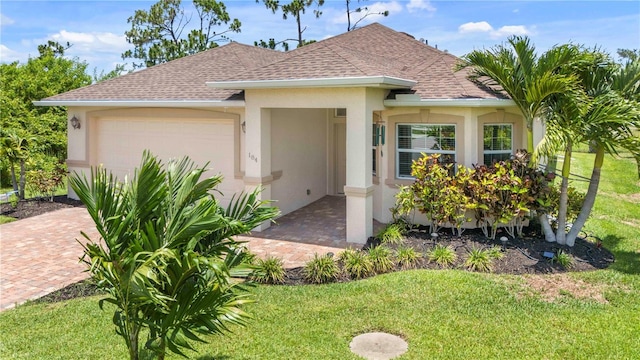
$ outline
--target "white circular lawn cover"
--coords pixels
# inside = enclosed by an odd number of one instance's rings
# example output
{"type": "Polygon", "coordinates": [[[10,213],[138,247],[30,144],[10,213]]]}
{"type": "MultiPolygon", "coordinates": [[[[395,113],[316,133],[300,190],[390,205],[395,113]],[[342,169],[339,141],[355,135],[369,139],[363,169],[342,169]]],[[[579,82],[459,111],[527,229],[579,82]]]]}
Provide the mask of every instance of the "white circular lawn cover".
{"type": "Polygon", "coordinates": [[[352,352],[369,360],[387,360],[392,359],[405,353],[408,349],[408,344],[401,338],[397,336],[385,333],[377,332],[372,333],[367,333],[356,336],[349,345],[352,352]]]}

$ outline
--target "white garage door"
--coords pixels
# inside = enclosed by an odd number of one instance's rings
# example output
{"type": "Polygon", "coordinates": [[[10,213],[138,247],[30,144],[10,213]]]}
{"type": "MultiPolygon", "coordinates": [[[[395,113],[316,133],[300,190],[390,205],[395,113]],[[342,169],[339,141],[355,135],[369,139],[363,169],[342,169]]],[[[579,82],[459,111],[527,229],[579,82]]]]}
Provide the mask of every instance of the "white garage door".
{"type": "Polygon", "coordinates": [[[242,190],[244,185],[242,181],[234,179],[234,126],[232,120],[192,119],[161,119],[139,118],[104,117],[97,120],[97,143],[96,154],[98,162],[108,169],[122,180],[126,176],[132,177],[134,168],[140,164],[143,151],[147,149],[166,163],[167,159],[188,156],[199,166],[203,166],[208,162],[210,171],[204,175],[210,176],[219,173],[223,174],[224,180],[218,188],[223,194],[219,199],[226,205],[234,193],[242,190]]]}

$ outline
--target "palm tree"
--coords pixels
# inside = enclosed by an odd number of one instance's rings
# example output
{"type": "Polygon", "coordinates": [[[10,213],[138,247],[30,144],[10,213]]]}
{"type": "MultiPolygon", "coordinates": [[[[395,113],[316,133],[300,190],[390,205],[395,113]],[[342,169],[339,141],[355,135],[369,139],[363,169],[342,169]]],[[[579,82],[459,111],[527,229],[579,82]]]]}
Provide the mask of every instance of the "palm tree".
{"type": "Polygon", "coordinates": [[[572,70],[578,77],[585,95],[567,94],[556,94],[547,100],[545,122],[547,129],[545,136],[537,148],[534,157],[551,156],[561,150],[564,152],[557,227],[555,235],[551,230],[546,214],[539,214],[547,241],[553,241],[570,246],[574,245],[575,239],[589,215],[596,197],[605,152],[616,155],[619,148],[625,148],[639,155],[640,144],[633,135],[633,127],[639,125],[640,113],[638,103],[624,98],[625,90],[634,86],[621,79],[633,79],[606,55],[595,51],[584,51],[580,59],[572,64],[572,70]],[[566,221],[568,198],[568,183],[570,172],[573,145],[579,143],[594,143],[596,148],[594,167],[588,191],[580,213],[567,235],[566,229],[566,221]]]}
{"type": "Polygon", "coordinates": [[[34,139],[28,139],[20,137],[16,132],[9,132],[2,137],[1,141],[0,154],[9,161],[13,190],[17,192],[20,200],[25,199],[26,171],[26,162],[29,156],[29,141],[34,139]],[[15,168],[16,164],[19,165],[20,171],[19,181],[17,180],[15,168]]]}
{"type": "Polygon", "coordinates": [[[567,236],[567,245],[572,246],[590,214],[596,199],[605,152],[617,156],[620,149],[630,151],[638,161],[640,157],[640,140],[634,131],[640,128],[640,59],[635,59],[616,70],[604,85],[594,86],[594,91],[596,95],[596,106],[593,112],[598,121],[593,121],[593,125],[586,128],[587,140],[595,142],[596,151],[591,178],[583,206],[577,218],[567,236]]]}
{"type": "Polygon", "coordinates": [[[190,349],[189,340],[202,341],[200,334],[225,333],[229,324],[245,324],[248,315],[242,310],[242,305],[250,301],[245,284],[236,279],[248,276],[252,269],[246,263],[246,255],[232,237],[247,232],[263,222],[271,219],[279,213],[276,208],[268,207],[258,197],[260,190],[234,197],[227,209],[222,208],[212,193],[222,180],[220,175],[200,180],[206,169],[197,167],[187,158],[169,161],[166,166],[146,151],[141,163],[130,182],[121,183],[103,168],[92,169],[91,180],[77,174],[70,178],[71,187],[87,207],[88,212],[95,222],[100,238],[94,240],[83,234],[89,242],[84,245],[84,261],[99,286],[107,292],[108,297],[100,301],[100,307],[105,301],[116,306],[113,318],[117,333],[124,338],[131,359],[139,359],[139,335],[143,328],[148,328],[148,339],[145,346],[155,352],[159,359],[163,359],[167,350],[180,354],[184,348],[190,349]]]}
{"type": "Polygon", "coordinates": [[[499,45],[489,50],[475,50],[463,57],[463,61],[457,69],[470,68],[470,79],[483,85],[504,92],[513,100],[525,119],[527,130],[527,149],[528,153],[533,153],[533,122],[535,118],[541,116],[545,101],[554,94],[572,93],[577,89],[575,75],[561,71],[576,58],[580,51],[578,47],[570,44],[553,47],[542,55],[538,56],[528,37],[513,36],[508,39],[509,46],[499,45]]]}

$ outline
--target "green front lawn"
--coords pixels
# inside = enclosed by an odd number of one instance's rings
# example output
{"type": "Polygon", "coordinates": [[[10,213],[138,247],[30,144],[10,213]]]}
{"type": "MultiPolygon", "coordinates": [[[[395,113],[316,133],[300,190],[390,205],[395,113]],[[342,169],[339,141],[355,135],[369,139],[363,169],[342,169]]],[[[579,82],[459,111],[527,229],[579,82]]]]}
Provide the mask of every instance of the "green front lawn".
{"type": "MultiPolygon", "coordinates": [[[[246,309],[255,317],[246,328],[233,327],[233,333],[225,337],[209,337],[210,344],[197,344],[198,353],[189,353],[190,358],[202,359],[358,359],[348,351],[352,337],[365,331],[380,330],[400,335],[409,342],[409,352],[400,359],[526,359],[629,359],[640,358],[640,207],[638,198],[640,191],[633,159],[613,160],[606,158],[600,193],[586,231],[603,239],[604,245],[615,254],[617,261],[610,269],[586,273],[569,274],[560,278],[571,283],[583,281],[579,288],[604,295],[604,303],[562,290],[554,301],[545,300],[544,296],[527,285],[527,277],[471,273],[459,270],[418,270],[393,273],[355,282],[313,286],[258,286],[255,290],[257,302],[246,309]]],[[[124,359],[127,355],[124,343],[115,333],[111,321],[112,309],[99,310],[96,297],[51,304],[26,305],[0,313],[0,359],[124,359]]],[[[574,154],[574,163],[587,177],[593,156],[589,154],[574,154]]],[[[586,190],[587,183],[575,182],[575,186],[586,190]]],[[[172,354],[171,359],[181,358],[172,354]]]]}

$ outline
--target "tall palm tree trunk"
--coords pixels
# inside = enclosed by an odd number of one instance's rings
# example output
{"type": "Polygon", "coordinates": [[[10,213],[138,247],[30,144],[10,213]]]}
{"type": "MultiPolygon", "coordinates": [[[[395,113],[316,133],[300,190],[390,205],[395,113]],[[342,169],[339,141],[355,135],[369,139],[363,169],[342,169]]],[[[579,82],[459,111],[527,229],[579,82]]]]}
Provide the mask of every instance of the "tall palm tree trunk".
{"type": "Polygon", "coordinates": [[[13,190],[17,192],[18,190],[18,184],[15,171],[15,165],[12,161],[10,164],[11,178],[13,189],[13,190]]]}
{"type": "Polygon", "coordinates": [[[543,232],[545,236],[545,240],[548,242],[556,242],[556,238],[552,228],[549,222],[548,215],[545,213],[541,213],[538,215],[538,219],[542,228],[543,232]]]}
{"type": "Polygon", "coordinates": [[[527,128],[527,152],[530,154],[532,154],[534,150],[533,141],[533,132],[532,127],[528,125],[527,128]]]}
{"type": "Polygon", "coordinates": [[[571,142],[568,142],[565,150],[562,171],[562,180],[560,190],[560,194],[558,214],[556,234],[556,241],[563,246],[566,242],[566,225],[568,202],[568,183],[570,172],[572,150],[572,146],[571,142]]]}
{"type": "Polygon", "coordinates": [[[567,236],[566,241],[567,245],[572,246],[575,244],[575,240],[577,236],[582,229],[588,218],[595,202],[600,180],[605,151],[603,146],[599,145],[596,150],[596,155],[594,161],[594,166],[593,168],[589,186],[580,212],[577,218],[567,236]]]}
{"type": "Polygon", "coordinates": [[[20,172],[19,193],[19,198],[20,200],[24,200],[25,196],[26,176],[25,160],[21,160],[20,163],[20,172]]]}

